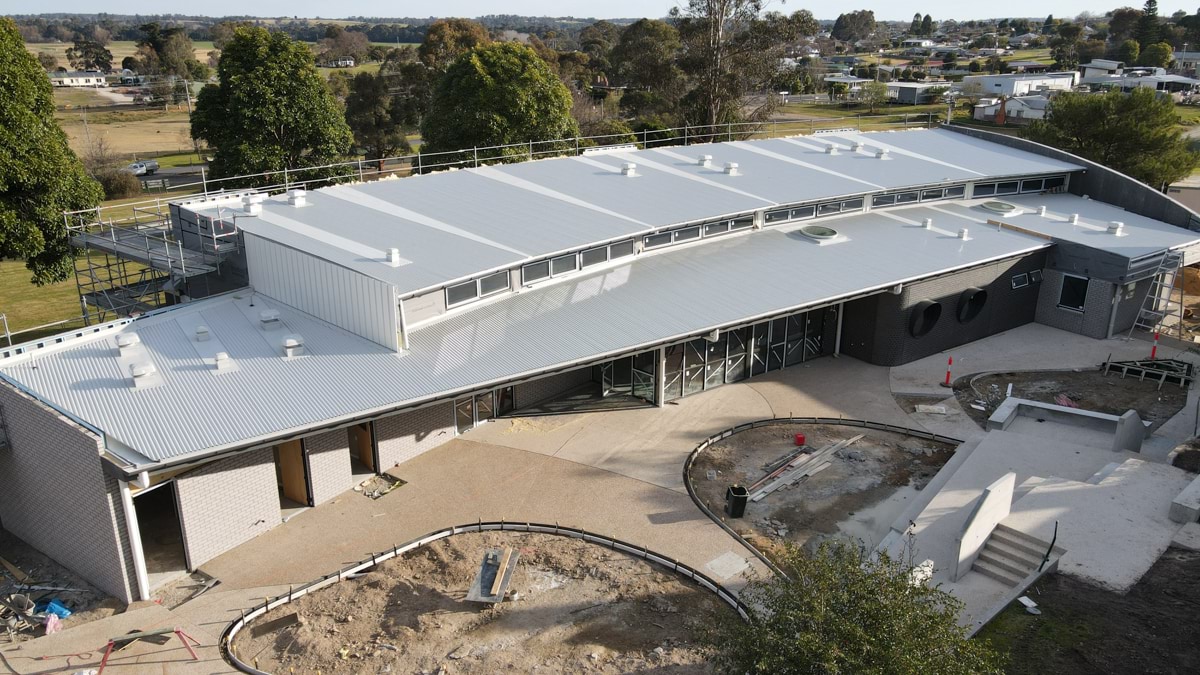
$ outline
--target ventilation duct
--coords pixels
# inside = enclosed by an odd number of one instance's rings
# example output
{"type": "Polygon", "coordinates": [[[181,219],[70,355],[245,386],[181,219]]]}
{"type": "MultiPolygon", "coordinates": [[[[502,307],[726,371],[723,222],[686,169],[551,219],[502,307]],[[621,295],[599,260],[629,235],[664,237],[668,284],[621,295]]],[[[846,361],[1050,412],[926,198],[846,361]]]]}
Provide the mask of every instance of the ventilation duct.
{"type": "Polygon", "coordinates": [[[281,325],[280,314],[278,310],[272,309],[261,310],[259,314],[260,323],[262,328],[266,330],[271,330],[277,328],[281,325]]]}
{"type": "Polygon", "coordinates": [[[388,250],[387,261],[388,265],[392,267],[399,267],[402,261],[399,250],[398,248],[392,248],[388,250]]]}
{"type": "Polygon", "coordinates": [[[1116,236],[1124,236],[1124,223],[1120,221],[1112,221],[1109,225],[1107,230],[1109,234],[1116,236]]]}
{"type": "Polygon", "coordinates": [[[633,177],[637,175],[636,170],[637,165],[634,163],[623,163],[621,172],[623,176],[633,177]]]}
{"type": "Polygon", "coordinates": [[[1047,212],[1047,207],[1043,205],[1038,207],[1037,211],[1037,215],[1041,216],[1045,216],[1047,212]]]}
{"type": "Polygon", "coordinates": [[[130,353],[141,343],[139,335],[135,332],[126,332],[118,335],[116,340],[119,353],[124,356],[130,353]]]}
{"type": "Polygon", "coordinates": [[[259,194],[250,194],[244,196],[242,199],[244,212],[249,215],[257,215],[261,213],[262,207],[263,195],[259,194]]]}
{"type": "Polygon", "coordinates": [[[852,143],[850,148],[852,152],[859,152],[863,147],[863,143],[855,141],[857,142],[852,143]]]}
{"type": "Polygon", "coordinates": [[[217,353],[214,357],[214,368],[219,372],[226,371],[230,369],[232,365],[232,361],[227,352],[222,351],[217,353]]]}
{"type": "Polygon", "coordinates": [[[958,233],[958,238],[964,240],[970,240],[968,228],[961,228],[958,233]]]}
{"type": "Polygon", "coordinates": [[[201,325],[195,328],[194,334],[196,342],[205,342],[209,340],[211,336],[210,334],[210,330],[207,326],[201,325]]]}
{"type": "Polygon", "coordinates": [[[306,205],[306,191],[303,189],[293,189],[288,191],[288,204],[294,207],[302,207],[306,205]]]}
{"type": "Polygon", "coordinates": [[[713,159],[711,155],[701,155],[698,159],[697,164],[702,167],[710,167],[713,159]]]}
{"type": "Polygon", "coordinates": [[[923,228],[927,230],[931,230],[933,226],[933,222],[932,218],[925,218],[922,223],[923,228]]]}
{"type": "Polygon", "coordinates": [[[838,146],[830,144],[825,147],[825,153],[831,155],[838,155],[838,146]]]}
{"type": "Polygon", "coordinates": [[[298,335],[290,335],[283,338],[282,343],[284,353],[286,357],[292,357],[300,355],[304,353],[304,341],[302,336],[298,335]]]}
{"type": "Polygon", "coordinates": [[[875,157],[878,159],[888,159],[888,149],[881,149],[876,152],[875,157]]]}
{"type": "Polygon", "coordinates": [[[1079,218],[1080,220],[1079,214],[1075,213],[1070,215],[1069,222],[1070,224],[1075,225],[1079,224],[1079,218]]]}
{"type": "Polygon", "coordinates": [[[724,173],[728,175],[733,176],[739,175],[739,163],[730,162],[725,164],[724,173]]]}
{"type": "Polygon", "coordinates": [[[156,370],[155,366],[149,362],[139,362],[130,365],[130,371],[134,387],[137,388],[142,388],[150,385],[156,370]]]}

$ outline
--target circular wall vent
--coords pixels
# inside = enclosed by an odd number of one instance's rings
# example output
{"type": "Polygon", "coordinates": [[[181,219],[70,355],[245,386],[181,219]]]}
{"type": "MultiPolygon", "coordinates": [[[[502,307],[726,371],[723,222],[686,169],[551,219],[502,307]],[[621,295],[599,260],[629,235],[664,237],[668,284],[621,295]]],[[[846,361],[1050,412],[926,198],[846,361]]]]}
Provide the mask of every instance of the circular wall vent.
{"type": "Polygon", "coordinates": [[[984,209],[996,213],[1006,215],[1011,215],[1019,212],[1019,208],[1015,205],[1010,203],[998,200],[989,200],[979,205],[984,209]]]}
{"type": "Polygon", "coordinates": [[[919,338],[924,336],[932,330],[940,318],[942,311],[941,303],[929,300],[924,300],[915,305],[910,316],[910,334],[914,337],[919,338]]]}
{"type": "Polygon", "coordinates": [[[838,231],[832,228],[820,225],[809,225],[799,228],[799,232],[804,235],[813,239],[824,240],[834,239],[839,235],[838,231]]]}
{"type": "Polygon", "coordinates": [[[988,295],[986,290],[974,287],[963,290],[959,297],[957,311],[957,318],[960,323],[968,323],[977,317],[982,311],[986,304],[988,295]]]}

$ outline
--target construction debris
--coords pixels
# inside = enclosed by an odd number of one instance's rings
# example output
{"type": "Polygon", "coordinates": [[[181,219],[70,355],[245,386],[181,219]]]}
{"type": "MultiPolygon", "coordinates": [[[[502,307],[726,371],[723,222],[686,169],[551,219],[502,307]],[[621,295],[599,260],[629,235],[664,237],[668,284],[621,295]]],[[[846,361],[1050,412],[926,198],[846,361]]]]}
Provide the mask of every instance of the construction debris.
{"type": "MultiPolygon", "coordinates": [[[[856,436],[825,447],[809,455],[802,455],[784,465],[781,470],[777,470],[776,477],[764,486],[757,488],[763,483],[762,479],[752,487],[751,502],[757,502],[778,489],[791,484],[828,468],[831,458],[839,451],[862,438],[861,434],[856,436]]],[[[772,478],[769,474],[767,479],[772,478]]]]}
{"type": "Polygon", "coordinates": [[[497,603],[503,602],[520,554],[512,548],[492,549],[487,552],[467,595],[466,599],[474,602],[497,603]]]}
{"type": "Polygon", "coordinates": [[[915,412],[920,413],[946,415],[947,411],[946,406],[942,405],[935,405],[917,404],[915,407],[915,412]]]}
{"type": "Polygon", "coordinates": [[[1148,378],[1159,383],[1159,390],[1166,383],[1178,384],[1181,388],[1190,387],[1194,377],[1194,367],[1191,363],[1175,359],[1152,359],[1150,360],[1118,361],[1106,361],[1103,365],[1103,373],[1107,376],[1110,372],[1120,372],[1122,379],[1129,375],[1135,375],[1140,382],[1148,378]]]}
{"type": "Polygon", "coordinates": [[[385,473],[370,478],[355,486],[355,490],[372,499],[378,499],[388,494],[398,488],[406,484],[406,482],[389,474],[385,473]]]}

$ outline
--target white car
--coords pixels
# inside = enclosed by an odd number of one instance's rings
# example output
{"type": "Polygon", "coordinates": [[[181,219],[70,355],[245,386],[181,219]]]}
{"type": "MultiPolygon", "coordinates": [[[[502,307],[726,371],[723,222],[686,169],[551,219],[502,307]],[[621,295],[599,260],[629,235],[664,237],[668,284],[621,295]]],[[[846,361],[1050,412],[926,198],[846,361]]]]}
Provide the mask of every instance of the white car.
{"type": "Polygon", "coordinates": [[[147,161],[130,163],[124,170],[136,176],[151,175],[155,173],[159,167],[158,161],[150,160],[147,161]]]}

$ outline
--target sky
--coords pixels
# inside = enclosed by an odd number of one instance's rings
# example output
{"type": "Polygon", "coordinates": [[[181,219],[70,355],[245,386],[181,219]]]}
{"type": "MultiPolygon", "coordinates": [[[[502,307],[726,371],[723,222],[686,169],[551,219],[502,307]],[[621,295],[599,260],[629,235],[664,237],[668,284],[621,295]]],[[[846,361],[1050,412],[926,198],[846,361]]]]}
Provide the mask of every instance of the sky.
{"type": "MultiPolygon", "coordinates": [[[[682,0],[342,0],[333,3],[316,0],[210,0],[200,3],[190,0],[158,0],[148,3],[143,0],[51,0],[35,3],[30,0],[1,0],[0,11],[14,13],[37,12],[93,13],[103,11],[116,14],[155,13],[205,14],[210,16],[239,15],[339,18],[349,16],[416,17],[439,16],[478,16],[490,14],[510,14],[532,16],[569,16],[607,18],[662,17],[682,0]]],[[[1142,3],[1136,0],[1125,2],[1118,0],[1102,5],[1076,0],[1044,2],[1039,0],[1011,0],[997,4],[965,2],[961,0],[923,0],[913,3],[881,2],[841,2],[834,0],[793,0],[783,3],[778,0],[768,0],[770,9],[785,12],[808,9],[819,19],[834,19],[839,13],[856,9],[872,9],[879,20],[910,19],[915,12],[929,13],[937,20],[952,18],[957,20],[1009,16],[1043,17],[1048,13],[1062,18],[1073,17],[1084,11],[1101,14],[1110,9],[1127,5],[1140,7],[1142,3]]],[[[1159,16],[1169,16],[1179,8],[1194,13],[1196,0],[1191,0],[1191,7],[1182,2],[1159,2],[1159,16]]]]}

